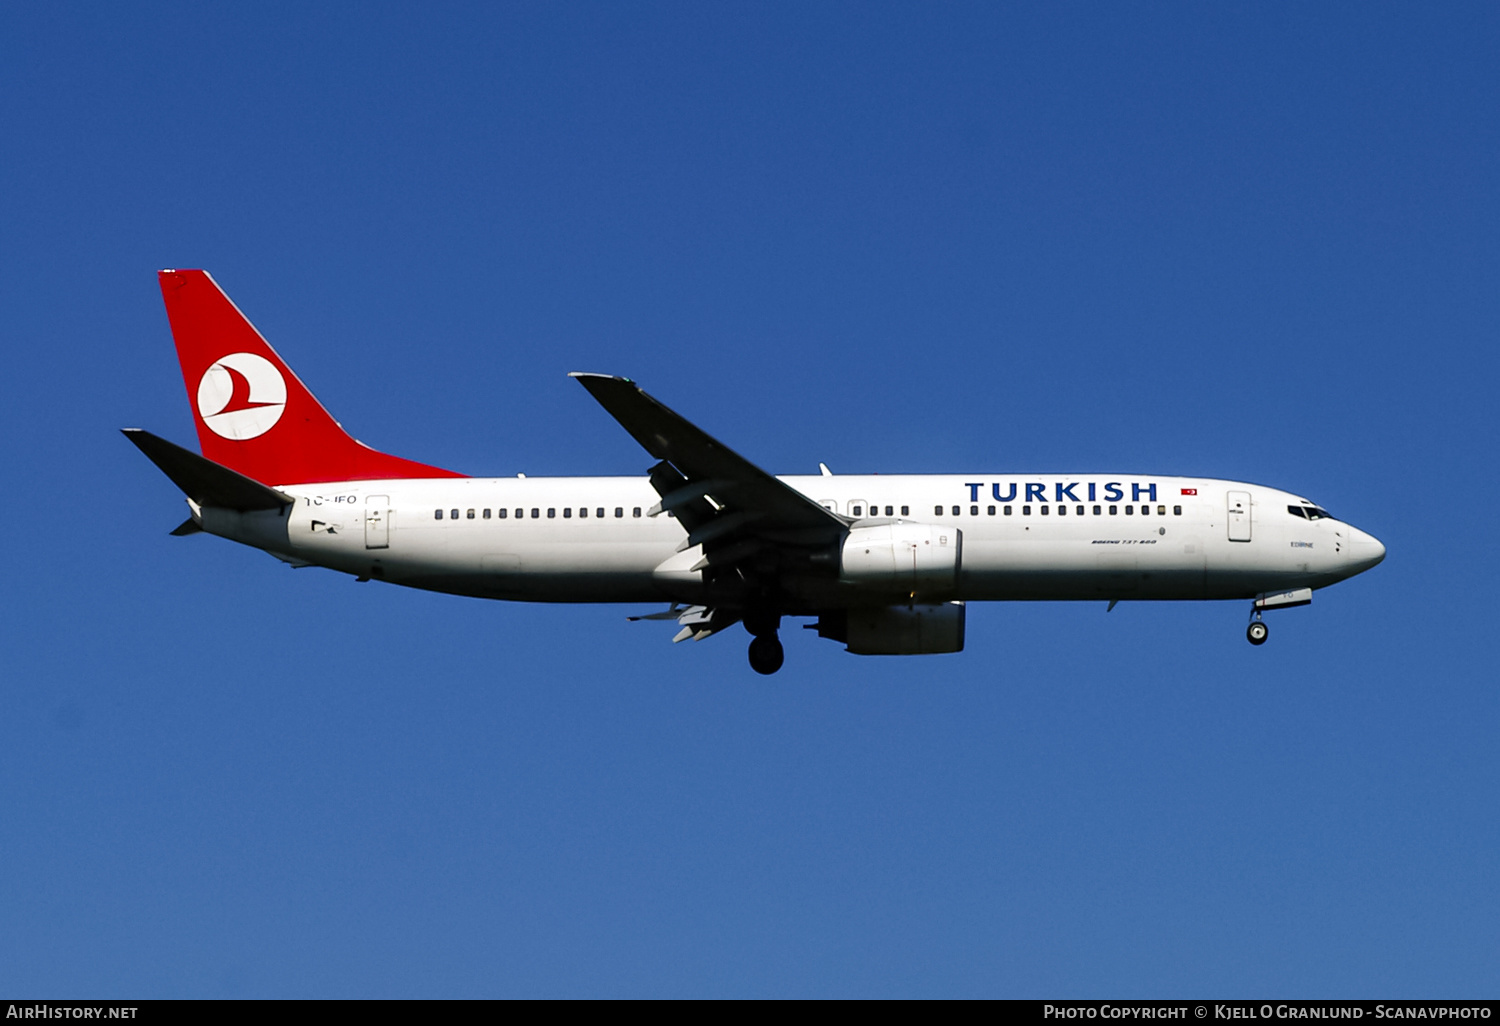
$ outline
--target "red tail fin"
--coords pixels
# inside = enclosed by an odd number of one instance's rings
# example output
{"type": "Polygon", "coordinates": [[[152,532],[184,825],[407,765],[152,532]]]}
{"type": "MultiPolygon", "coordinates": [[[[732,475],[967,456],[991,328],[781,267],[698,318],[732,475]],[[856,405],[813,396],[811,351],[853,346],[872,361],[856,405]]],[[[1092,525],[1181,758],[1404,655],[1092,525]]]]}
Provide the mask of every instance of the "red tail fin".
{"type": "Polygon", "coordinates": [[[459,477],[463,475],[382,453],[363,445],[346,434],[204,270],[162,270],[159,279],[204,456],[267,485],[381,479],[459,477]]]}

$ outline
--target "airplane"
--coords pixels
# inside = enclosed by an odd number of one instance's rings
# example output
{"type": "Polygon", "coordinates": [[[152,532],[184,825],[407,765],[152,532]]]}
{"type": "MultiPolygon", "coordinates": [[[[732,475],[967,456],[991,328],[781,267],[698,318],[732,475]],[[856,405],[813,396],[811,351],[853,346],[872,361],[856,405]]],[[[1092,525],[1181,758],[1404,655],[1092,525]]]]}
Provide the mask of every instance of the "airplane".
{"type": "Polygon", "coordinates": [[[773,674],[783,666],[782,618],[812,618],[805,627],[859,655],[942,654],[963,650],[967,602],[1044,600],[1107,601],[1249,600],[1251,645],[1268,640],[1263,611],[1308,605],[1315,591],[1371,569],[1386,556],[1382,543],[1299,495],[1255,484],[1205,478],[1138,474],[833,475],[772,476],[659,402],[628,378],[592,373],[571,374],[654,460],[645,477],[473,477],[376,451],[349,436],[204,270],[166,269],[158,277],[196,425],[200,454],[135,427],[123,433],[185,493],[190,516],[172,535],[204,532],[263,550],[295,567],[320,566],[354,577],[463,596],[537,602],[670,603],[669,609],[628,619],[674,621],[680,628],[673,641],[702,640],[739,623],[750,633],[749,662],[756,673],[773,674]]]}

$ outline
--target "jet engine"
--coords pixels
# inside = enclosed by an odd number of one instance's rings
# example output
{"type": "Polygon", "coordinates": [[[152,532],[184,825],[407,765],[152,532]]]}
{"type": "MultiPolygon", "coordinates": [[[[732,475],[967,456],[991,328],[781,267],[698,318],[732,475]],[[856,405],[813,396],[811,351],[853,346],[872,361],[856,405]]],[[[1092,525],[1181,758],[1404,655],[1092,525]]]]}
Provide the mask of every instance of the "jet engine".
{"type": "Polygon", "coordinates": [[[962,535],[957,528],[898,521],[894,523],[850,529],[841,549],[840,579],[847,583],[887,589],[907,595],[946,591],[955,587],[961,562],[962,535]]]}
{"type": "Polygon", "coordinates": [[[938,604],[921,604],[855,609],[822,615],[814,626],[820,636],[843,642],[850,653],[869,655],[908,655],[953,653],[962,651],[964,644],[966,606],[961,600],[938,604]]]}

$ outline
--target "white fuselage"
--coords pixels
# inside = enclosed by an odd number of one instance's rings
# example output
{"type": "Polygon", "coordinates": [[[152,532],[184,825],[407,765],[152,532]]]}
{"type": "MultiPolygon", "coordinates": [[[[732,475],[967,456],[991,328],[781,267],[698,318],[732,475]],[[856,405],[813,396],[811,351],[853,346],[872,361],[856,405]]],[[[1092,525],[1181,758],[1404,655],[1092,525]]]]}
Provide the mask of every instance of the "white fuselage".
{"type": "MultiPolygon", "coordinates": [[[[955,529],[951,543],[962,545],[959,575],[951,593],[921,597],[933,600],[1243,599],[1270,592],[1324,587],[1379,563],[1385,549],[1374,538],[1332,517],[1310,519],[1288,512],[1288,506],[1311,506],[1297,495],[1266,487],[1220,480],[1136,475],[994,475],[786,476],[779,480],[860,527],[901,520],[955,529]]],[[[554,602],[698,601],[702,598],[701,573],[689,572],[700,550],[679,551],[687,533],[672,515],[647,516],[660,497],[644,477],[520,477],[392,480],[279,486],[296,500],[289,512],[237,513],[207,509],[198,517],[205,529],[304,563],[410,586],[477,597],[554,602]]],[[[801,591],[804,610],[890,601],[890,594],[839,581],[834,567],[827,582],[801,591]]]]}

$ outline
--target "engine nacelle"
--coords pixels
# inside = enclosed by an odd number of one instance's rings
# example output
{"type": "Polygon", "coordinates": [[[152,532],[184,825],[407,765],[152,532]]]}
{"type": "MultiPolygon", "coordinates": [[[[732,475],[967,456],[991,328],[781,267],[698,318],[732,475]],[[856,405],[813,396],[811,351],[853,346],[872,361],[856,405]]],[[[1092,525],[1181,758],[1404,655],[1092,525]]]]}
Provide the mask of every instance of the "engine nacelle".
{"type": "Polygon", "coordinates": [[[946,591],[955,587],[961,562],[962,533],[957,528],[899,521],[891,524],[851,529],[841,549],[840,579],[847,583],[885,587],[906,595],[946,591]]]}
{"type": "Polygon", "coordinates": [[[920,604],[858,609],[821,616],[815,626],[819,636],[844,642],[850,653],[869,655],[909,655],[953,653],[962,651],[964,644],[966,606],[961,600],[938,604],[920,604]]]}

